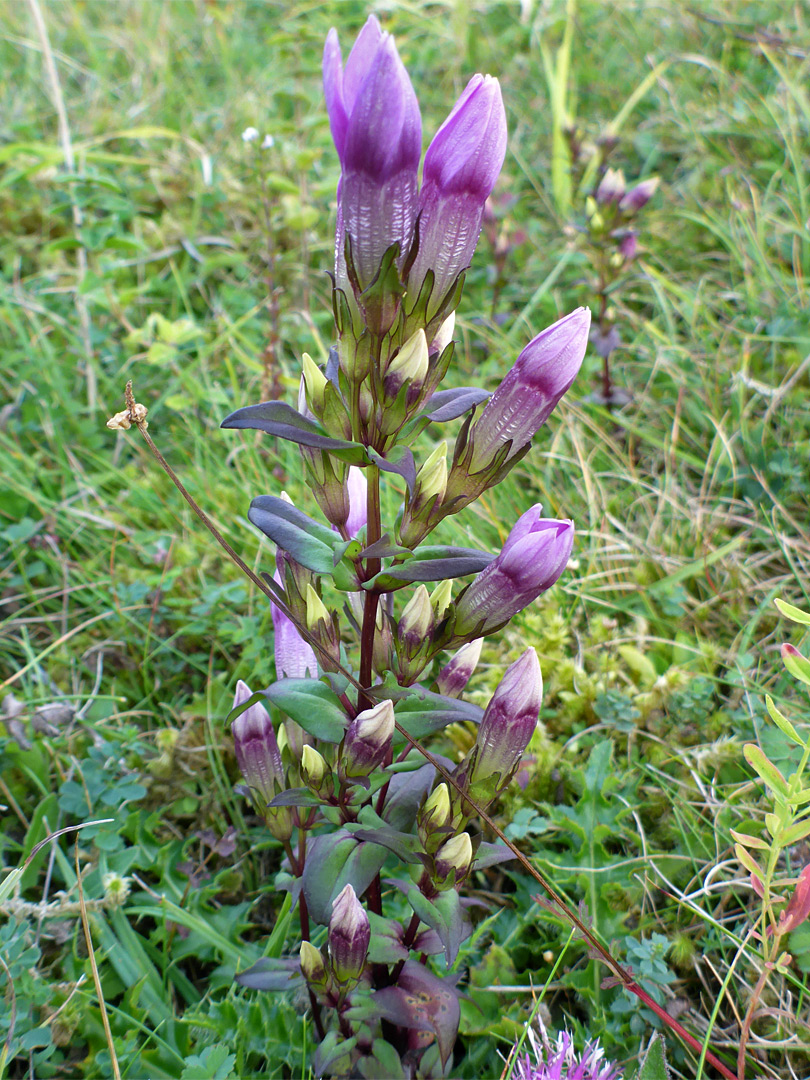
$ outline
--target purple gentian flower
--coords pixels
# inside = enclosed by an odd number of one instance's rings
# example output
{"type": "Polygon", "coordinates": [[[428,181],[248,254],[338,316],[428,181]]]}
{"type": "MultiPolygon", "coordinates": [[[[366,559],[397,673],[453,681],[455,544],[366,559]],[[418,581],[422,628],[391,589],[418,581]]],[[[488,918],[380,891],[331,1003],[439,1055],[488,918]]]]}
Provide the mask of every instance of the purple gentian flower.
{"type": "Polygon", "coordinates": [[[338,224],[336,240],[336,274],[338,286],[349,292],[344,253],[345,235],[351,238],[353,260],[362,289],[375,277],[385,250],[398,241],[402,262],[409,248],[416,211],[419,161],[421,154],[421,119],[417,99],[391,36],[383,32],[375,16],[370,16],[357,38],[344,67],[336,29],[330,30],[325,44],[323,60],[324,88],[332,135],[343,168],[338,191],[338,224]]]}
{"type": "Polygon", "coordinates": [[[430,144],[425,156],[422,185],[419,198],[419,251],[409,275],[409,291],[415,300],[428,270],[434,271],[434,282],[428,312],[429,319],[435,313],[460,273],[469,266],[480,234],[486,200],[493,189],[504,160],[507,138],[506,120],[498,79],[476,73],[472,78],[430,144]]]}
{"type": "Polygon", "coordinates": [[[542,505],[536,504],[521,516],[511,531],[500,554],[476,577],[457,602],[454,637],[463,639],[482,636],[503,625],[556,582],[567,565],[573,546],[574,530],[573,521],[541,518],[542,505]]]}
{"type": "Polygon", "coordinates": [[[619,204],[619,209],[629,214],[634,214],[644,207],[652,197],[660,183],[660,177],[653,177],[640,182],[628,191],[621,200],[619,204]]]}
{"type": "Polygon", "coordinates": [[[506,779],[518,763],[536,728],[542,698],[543,686],[540,666],[535,650],[529,647],[519,659],[508,668],[486,708],[476,738],[477,754],[471,776],[472,781],[482,780],[495,773],[506,779]]]}
{"type": "MultiPolygon", "coordinates": [[[[319,678],[319,671],[316,656],[310,645],[302,638],[294,624],[274,602],[271,606],[274,631],[274,649],[277,678],[319,678]]],[[[275,575],[276,582],[283,586],[278,570],[275,575]]]]}
{"type": "Polygon", "coordinates": [[[351,538],[356,538],[361,528],[365,527],[367,523],[367,478],[364,470],[355,466],[350,466],[348,470],[347,485],[348,492],[349,512],[345,525],[346,531],[351,538]]]}
{"type": "MultiPolygon", "coordinates": [[[[249,788],[256,810],[265,817],[268,827],[275,837],[283,841],[290,838],[292,830],[292,821],[290,809],[286,807],[268,809],[267,804],[280,792],[286,790],[286,780],[281,756],[271,718],[266,708],[258,702],[249,707],[234,720],[231,727],[237,764],[249,788]]],[[[235,690],[234,708],[244,704],[252,695],[252,690],[240,679],[235,690]]]]}
{"type": "Polygon", "coordinates": [[[618,1066],[606,1061],[598,1039],[588,1043],[580,1055],[575,1049],[571,1035],[565,1030],[559,1032],[553,1045],[543,1024],[538,1019],[541,1037],[539,1041],[531,1027],[526,1034],[532,1051],[519,1055],[511,1074],[512,1080],[622,1080],[622,1073],[618,1066]]]}
{"type": "Polygon", "coordinates": [[[497,388],[470,430],[469,441],[473,450],[467,471],[475,473],[487,467],[498,452],[509,441],[511,445],[506,457],[507,462],[528,444],[572,384],[581,366],[587,345],[591,314],[588,308],[578,308],[540,333],[523,349],[514,365],[497,388]]]}

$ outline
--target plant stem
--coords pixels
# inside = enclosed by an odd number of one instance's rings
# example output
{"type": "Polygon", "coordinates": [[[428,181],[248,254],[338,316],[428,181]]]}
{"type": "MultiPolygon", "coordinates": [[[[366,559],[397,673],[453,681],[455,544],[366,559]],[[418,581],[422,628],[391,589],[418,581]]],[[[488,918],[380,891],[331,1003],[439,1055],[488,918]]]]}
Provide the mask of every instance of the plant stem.
{"type": "Polygon", "coordinates": [[[737,1061],[737,1080],[745,1080],[745,1052],[755,1011],[769,975],[769,965],[766,964],[754,988],[743,1023],[740,1036],[740,1043],[737,1061]]]}

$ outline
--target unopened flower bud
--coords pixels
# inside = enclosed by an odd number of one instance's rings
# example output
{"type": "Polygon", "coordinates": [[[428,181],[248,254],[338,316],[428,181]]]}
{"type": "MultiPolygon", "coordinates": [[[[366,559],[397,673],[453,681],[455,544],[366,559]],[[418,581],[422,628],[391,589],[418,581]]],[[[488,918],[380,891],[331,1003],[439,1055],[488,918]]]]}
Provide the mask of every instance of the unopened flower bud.
{"type": "Polygon", "coordinates": [[[494,187],[504,159],[507,137],[505,113],[498,79],[477,73],[472,78],[433,139],[425,155],[419,202],[419,249],[408,280],[409,293],[417,297],[428,271],[433,271],[434,281],[427,313],[430,319],[436,314],[460,273],[469,266],[479,237],[486,200],[494,187]]]}
{"type": "Polygon", "coordinates": [[[452,597],[453,579],[447,578],[440,582],[434,589],[430,597],[431,606],[434,614],[434,618],[437,623],[441,621],[451,601],[452,597]]]}
{"type": "Polygon", "coordinates": [[[600,206],[618,203],[624,195],[626,190],[625,178],[621,170],[608,168],[603,177],[597,189],[596,200],[600,206]]]}
{"type": "Polygon", "coordinates": [[[530,648],[508,668],[487,707],[477,733],[475,759],[471,776],[473,782],[484,780],[493,774],[498,774],[502,783],[506,780],[518,763],[536,728],[542,697],[543,684],[539,662],[535,650],[530,648]]]}
{"type": "MultiPolygon", "coordinates": [[[[237,764],[252,794],[257,811],[264,816],[271,831],[280,840],[288,839],[292,830],[291,816],[288,808],[267,809],[267,804],[286,787],[284,769],[271,718],[264,706],[257,702],[249,707],[234,720],[231,727],[237,764]]],[[[244,704],[252,695],[252,690],[240,679],[237,684],[234,701],[234,708],[244,704]]]]}
{"type": "Polygon", "coordinates": [[[339,983],[355,982],[360,978],[366,962],[370,940],[370,926],[368,916],[357,898],[352,885],[348,884],[333,902],[332,913],[328,928],[328,943],[332,972],[339,983]]]}
{"type": "Polygon", "coordinates": [[[361,712],[349,723],[344,740],[340,766],[345,776],[351,778],[366,776],[383,763],[390,752],[395,723],[393,703],[387,699],[370,709],[361,712]]]}
{"type": "Polygon", "coordinates": [[[455,637],[463,639],[485,635],[504,624],[555,583],[567,565],[573,545],[574,529],[572,522],[541,518],[542,506],[537,504],[522,515],[511,531],[500,554],[476,577],[459,599],[456,610],[455,637]]]}
{"type": "Polygon", "coordinates": [[[442,891],[451,888],[466,876],[472,863],[473,855],[471,839],[468,833],[463,832],[444,843],[438,850],[435,856],[435,877],[434,882],[442,891]]]}
{"type": "Polygon", "coordinates": [[[619,245],[619,253],[624,261],[630,261],[635,257],[638,246],[637,237],[634,232],[628,231],[622,238],[619,245]]]}
{"type": "Polygon", "coordinates": [[[308,941],[303,941],[300,946],[299,959],[302,973],[309,986],[321,988],[325,987],[328,981],[328,975],[321,952],[308,941]]]}
{"type": "Polygon", "coordinates": [[[509,462],[527,446],[574,381],[584,358],[591,319],[590,310],[580,307],[536,336],[521,353],[515,364],[488,401],[469,431],[468,442],[472,449],[462,474],[454,467],[449,488],[453,495],[472,491],[469,475],[489,468],[501,448],[508,448],[502,466],[509,462]]]}
{"type": "Polygon", "coordinates": [[[420,584],[405,608],[399,621],[397,631],[400,644],[408,653],[417,651],[429,636],[433,628],[434,616],[429,596],[425,584],[420,584]]]}
{"type": "Polygon", "coordinates": [[[312,745],[304,745],[301,760],[301,770],[302,776],[307,785],[319,790],[324,780],[328,767],[324,758],[312,745]]]}
{"type": "Polygon", "coordinates": [[[396,241],[400,246],[400,262],[405,261],[417,207],[418,170],[421,153],[421,123],[417,99],[390,35],[383,32],[375,16],[370,16],[360,33],[344,67],[336,30],[329,31],[323,55],[324,88],[332,135],[343,168],[338,189],[338,217],[336,241],[336,277],[338,287],[351,295],[344,253],[346,235],[350,238],[353,259],[361,290],[367,287],[377,273],[384,253],[396,241]]]}
{"type": "Polygon", "coordinates": [[[660,177],[653,177],[640,182],[628,191],[619,204],[619,209],[630,214],[635,214],[647,204],[659,186],[660,177]]]}
{"type": "Polygon", "coordinates": [[[454,310],[442,323],[433,340],[430,345],[430,353],[436,352],[440,355],[453,339],[455,327],[456,317],[454,310]]]}
{"type": "Polygon", "coordinates": [[[436,495],[440,503],[447,487],[447,441],[441,441],[435,448],[419,469],[416,478],[416,490],[414,502],[418,500],[424,506],[436,495]]]}
{"type": "Polygon", "coordinates": [[[328,611],[312,585],[308,583],[306,594],[306,616],[307,628],[311,631],[316,630],[320,624],[331,625],[331,617],[328,611]]]}
{"type": "Polygon", "coordinates": [[[462,646],[440,672],[437,678],[437,685],[439,693],[454,698],[460,697],[473,673],[479,661],[484,638],[478,638],[462,646]]]}
{"type": "Polygon", "coordinates": [[[409,384],[407,399],[410,404],[417,399],[428,372],[428,346],[424,330],[420,328],[400,349],[386,370],[384,380],[385,395],[391,400],[395,399],[404,383],[409,384]]]}
{"type": "Polygon", "coordinates": [[[327,383],[326,377],[308,353],[304,352],[302,356],[303,368],[303,378],[305,383],[308,402],[313,412],[318,416],[322,415],[324,404],[324,393],[327,383]]]}
{"type": "MultiPolygon", "coordinates": [[[[440,830],[447,829],[451,822],[452,814],[449,790],[446,783],[440,783],[420,809],[417,816],[417,823],[420,840],[430,851],[430,839],[438,832],[441,838],[440,830]]],[[[440,842],[436,842],[435,847],[441,846],[440,842]]]]}

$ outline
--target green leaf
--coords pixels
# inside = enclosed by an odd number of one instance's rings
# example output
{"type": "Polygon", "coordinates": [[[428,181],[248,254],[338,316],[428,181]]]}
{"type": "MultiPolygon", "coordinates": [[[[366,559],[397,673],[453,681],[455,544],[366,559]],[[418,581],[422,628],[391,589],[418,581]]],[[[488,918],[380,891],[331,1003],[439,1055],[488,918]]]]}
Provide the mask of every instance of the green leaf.
{"type": "Polygon", "coordinates": [[[752,767],[773,791],[784,798],[788,797],[790,793],[787,783],[779,770],[768,758],[758,745],[749,743],[744,745],[743,750],[744,757],[752,767]]]}
{"type": "Polygon", "coordinates": [[[775,706],[770,696],[766,694],[766,706],[771,717],[782,732],[799,745],[804,747],[805,743],[792,724],[775,706]]]}
{"type": "Polygon", "coordinates": [[[805,657],[792,645],[786,644],[782,646],[781,654],[785,667],[790,674],[805,684],[810,685],[810,661],[805,657]]]}
{"type": "Polygon", "coordinates": [[[794,622],[805,625],[810,625],[810,613],[805,611],[778,598],[773,601],[780,612],[787,618],[794,622]]]}
{"type": "Polygon", "coordinates": [[[337,743],[343,738],[348,722],[346,713],[337,695],[325,684],[313,679],[281,679],[274,683],[263,692],[268,699],[312,736],[328,742],[337,743]]]}
{"type": "Polygon", "coordinates": [[[316,837],[308,848],[302,883],[309,913],[316,922],[326,925],[331,915],[332,902],[347,883],[351,883],[357,895],[361,896],[369,886],[388,856],[386,849],[370,842],[360,842],[344,830],[316,837]]]}
{"type": "Polygon", "coordinates": [[[229,1080],[233,1075],[233,1070],[236,1059],[236,1054],[229,1054],[226,1046],[219,1044],[206,1046],[200,1055],[191,1055],[185,1058],[185,1066],[180,1076],[180,1080],[229,1080]]]}
{"type": "Polygon", "coordinates": [[[669,1080],[670,1075],[666,1060],[664,1038],[658,1033],[654,1033],[642,1060],[636,1080],[669,1080]]]}

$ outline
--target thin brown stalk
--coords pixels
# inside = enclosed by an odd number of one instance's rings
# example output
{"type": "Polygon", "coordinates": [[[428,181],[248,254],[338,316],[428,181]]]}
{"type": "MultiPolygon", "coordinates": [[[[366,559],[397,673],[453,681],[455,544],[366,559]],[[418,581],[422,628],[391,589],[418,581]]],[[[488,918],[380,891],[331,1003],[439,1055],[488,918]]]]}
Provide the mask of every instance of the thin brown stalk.
{"type": "Polygon", "coordinates": [[[77,882],[82,924],[84,932],[95,988],[113,1071],[114,1080],[122,1080],[106,1008],[100,979],[94,953],[94,949],[83,892],[78,852],[78,839],[75,848],[75,859],[77,882]]]}

